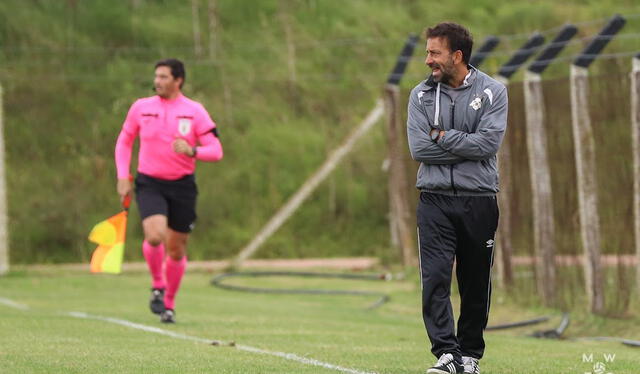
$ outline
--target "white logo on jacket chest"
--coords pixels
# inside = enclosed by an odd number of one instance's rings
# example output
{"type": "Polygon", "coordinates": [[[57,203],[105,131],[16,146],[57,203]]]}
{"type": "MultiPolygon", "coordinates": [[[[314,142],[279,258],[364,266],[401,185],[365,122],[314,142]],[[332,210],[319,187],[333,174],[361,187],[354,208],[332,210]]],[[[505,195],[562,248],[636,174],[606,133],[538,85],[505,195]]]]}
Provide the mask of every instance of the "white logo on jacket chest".
{"type": "Polygon", "coordinates": [[[481,108],[482,104],[481,99],[480,97],[476,97],[469,105],[470,106],[476,111],[481,108]]]}
{"type": "Polygon", "coordinates": [[[190,119],[186,119],[182,118],[180,120],[179,118],[178,129],[179,133],[183,136],[186,136],[191,130],[191,126],[192,124],[190,119]]]}

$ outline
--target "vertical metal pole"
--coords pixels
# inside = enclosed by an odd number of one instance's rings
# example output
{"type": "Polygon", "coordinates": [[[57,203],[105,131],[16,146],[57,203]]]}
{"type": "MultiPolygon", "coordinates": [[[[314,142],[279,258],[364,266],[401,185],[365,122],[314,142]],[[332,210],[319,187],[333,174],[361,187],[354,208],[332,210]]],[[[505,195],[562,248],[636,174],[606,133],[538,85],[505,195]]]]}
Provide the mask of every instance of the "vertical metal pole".
{"type": "Polygon", "coordinates": [[[9,251],[8,228],[8,218],[6,194],[5,152],[4,129],[3,94],[3,90],[0,84],[0,275],[6,274],[9,270],[9,251]]]}
{"type": "Polygon", "coordinates": [[[635,244],[637,265],[636,270],[636,287],[640,296],[640,53],[633,58],[631,77],[631,127],[632,139],[633,161],[634,183],[634,222],[635,244]]]}

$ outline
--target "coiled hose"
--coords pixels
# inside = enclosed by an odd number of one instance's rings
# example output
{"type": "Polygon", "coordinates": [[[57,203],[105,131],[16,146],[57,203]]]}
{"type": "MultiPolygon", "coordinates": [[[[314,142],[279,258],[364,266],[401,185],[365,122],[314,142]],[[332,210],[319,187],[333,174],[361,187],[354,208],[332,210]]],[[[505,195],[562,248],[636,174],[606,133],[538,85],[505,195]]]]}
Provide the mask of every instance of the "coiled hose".
{"type": "Polygon", "coordinates": [[[220,274],[214,277],[211,281],[212,285],[223,289],[244,292],[274,294],[302,294],[325,295],[342,295],[365,296],[374,296],[379,298],[375,302],[367,307],[368,311],[379,307],[391,299],[388,295],[380,292],[370,291],[346,290],[310,289],[275,288],[238,286],[222,283],[222,280],[233,277],[237,278],[246,277],[256,278],[261,277],[294,277],[313,278],[336,279],[386,281],[391,279],[390,274],[358,274],[336,273],[297,272],[287,271],[262,271],[258,272],[233,272],[220,274]]]}

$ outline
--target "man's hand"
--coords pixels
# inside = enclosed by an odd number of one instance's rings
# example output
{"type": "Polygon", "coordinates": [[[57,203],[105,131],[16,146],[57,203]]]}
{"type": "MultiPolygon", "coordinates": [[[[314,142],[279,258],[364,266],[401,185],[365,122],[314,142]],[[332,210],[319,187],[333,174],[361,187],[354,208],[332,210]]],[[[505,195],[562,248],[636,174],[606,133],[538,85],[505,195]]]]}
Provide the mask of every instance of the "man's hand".
{"type": "Polygon", "coordinates": [[[176,138],[173,143],[173,149],[176,153],[183,154],[190,157],[193,157],[194,153],[193,149],[185,139],[180,138],[176,138]]]}
{"type": "Polygon", "coordinates": [[[117,184],[117,191],[120,197],[120,200],[122,204],[123,202],[126,197],[131,195],[132,188],[132,184],[130,180],[128,178],[126,179],[118,179],[117,184]]]}
{"type": "Polygon", "coordinates": [[[445,131],[434,128],[432,128],[429,134],[429,135],[433,141],[437,143],[445,134],[445,131]]]}

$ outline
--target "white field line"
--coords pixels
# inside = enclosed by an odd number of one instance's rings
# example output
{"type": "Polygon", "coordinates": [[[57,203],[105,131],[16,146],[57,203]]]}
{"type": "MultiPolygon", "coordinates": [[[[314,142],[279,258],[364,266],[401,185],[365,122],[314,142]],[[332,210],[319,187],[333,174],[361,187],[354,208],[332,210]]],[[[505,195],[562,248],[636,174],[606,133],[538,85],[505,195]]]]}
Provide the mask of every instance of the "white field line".
{"type": "Polygon", "coordinates": [[[4,298],[0,297],[0,304],[17,309],[27,311],[25,310],[29,310],[29,306],[15,302],[9,299],[4,298]]]}
{"type": "Polygon", "coordinates": [[[131,328],[154,333],[171,337],[173,338],[191,341],[207,344],[212,344],[214,340],[200,338],[186,335],[166,330],[151,326],[144,325],[120,319],[93,315],[81,312],[67,312],[66,315],[77,318],[98,320],[115,324],[131,328]]]}
{"type": "MultiPolygon", "coordinates": [[[[123,326],[130,328],[158,334],[173,338],[211,345],[230,345],[230,343],[216,340],[202,338],[174,332],[121,319],[88,314],[89,313],[75,312],[67,312],[62,314],[76,318],[97,320],[123,326]]],[[[367,372],[328,363],[314,359],[300,356],[295,354],[268,350],[258,348],[244,345],[234,345],[239,350],[259,354],[273,356],[308,365],[317,366],[345,373],[354,374],[377,374],[373,372],[367,372]]],[[[21,304],[5,298],[0,298],[0,303],[10,307],[22,310],[30,310],[27,305],[21,304]]]]}
{"type": "Polygon", "coordinates": [[[289,360],[295,361],[301,363],[310,365],[323,367],[329,369],[335,370],[346,373],[355,374],[377,374],[373,372],[365,372],[354,369],[342,367],[340,366],[327,363],[317,360],[310,358],[302,357],[295,354],[289,353],[265,350],[253,347],[241,345],[237,345],[236,347],[241,350],[249,352],[280,357],[289,360]]]}

